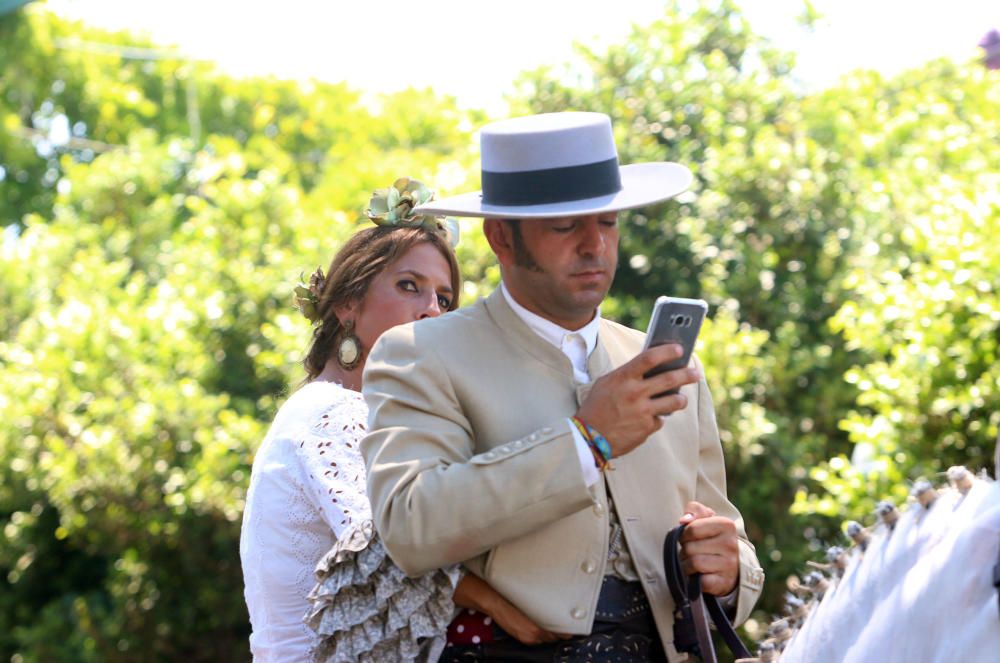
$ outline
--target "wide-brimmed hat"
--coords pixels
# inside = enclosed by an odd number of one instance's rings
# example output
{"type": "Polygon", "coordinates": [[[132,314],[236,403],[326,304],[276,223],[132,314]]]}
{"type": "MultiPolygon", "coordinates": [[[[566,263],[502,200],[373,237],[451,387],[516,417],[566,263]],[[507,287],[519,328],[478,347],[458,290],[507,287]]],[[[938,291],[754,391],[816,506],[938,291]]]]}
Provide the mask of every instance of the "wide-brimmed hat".
{"type": "Polygon", "coordinates": [[[653,162],[619,166],[610,118],[605,114],[586,112],[562,112],[514,118],[486,125],[481,131],[482,190],[424,203],[414,210],[423,214],[465,216],[488,218],[538,218],[587,215],[631,209],[668,199],[685,191],[692,183],[692,175],[686,167],[673,162],[653,162]]]}

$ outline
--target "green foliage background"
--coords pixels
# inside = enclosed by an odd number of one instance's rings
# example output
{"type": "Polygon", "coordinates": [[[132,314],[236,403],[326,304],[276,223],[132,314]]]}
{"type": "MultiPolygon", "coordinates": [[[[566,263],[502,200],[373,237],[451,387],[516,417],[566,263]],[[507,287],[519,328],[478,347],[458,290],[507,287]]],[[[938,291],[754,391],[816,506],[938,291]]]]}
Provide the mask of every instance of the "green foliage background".
{"type": "MultiPolygon", "coordinates": [[[[478,186],[474,129],[489,119],[429,90],[411,90],[371,101],[344,85],[230,78],[207,65],[169,58],[140,60],[85,48],[82,41],[156,50],[133,35],[110,33],[65,21],[33,6],[0,17],[0,287],[0,658],[21,661],[246,660],[248,631],[238,554],[239,521],[254,451],[280,402],[303,377],[299,364],[310,329],[288,306],[297,275],[323,265],[351,232],[370,191],[408,173],[447,195],[478,186]]],[[[731,496],[742,511],[770,579],[757,617],[779,609],[784,579],[838,537],[841,518],[867,519],[875,498],[907,495],[904,481],[958,464],[989,467],[1000,422],[1000,252],[994,238],[1000,235],[1000,77],[973,62],[934,61],[891,78],[859,70],[828,90],[804,95],[792,84],[792,59],[755,36],[734,2],[723,0],[686,9],[670,2],[662,17],[606,51],[580,50],[574,62],[524,73],[511,96],[511,114],[570,109],[598,110],[614,117],[622,162],[669,159],[691,165],[697,179],[693,192],[675,202],[623,216],[622,262],[605,315],[642,328],[657,294],[705,297],[713,307],[699,347],[715,395],[727,456],[731,496]]],[[[499,276],[476,224],[466,224],[460,252],[468,302],[492,289],[499,276]]]]}

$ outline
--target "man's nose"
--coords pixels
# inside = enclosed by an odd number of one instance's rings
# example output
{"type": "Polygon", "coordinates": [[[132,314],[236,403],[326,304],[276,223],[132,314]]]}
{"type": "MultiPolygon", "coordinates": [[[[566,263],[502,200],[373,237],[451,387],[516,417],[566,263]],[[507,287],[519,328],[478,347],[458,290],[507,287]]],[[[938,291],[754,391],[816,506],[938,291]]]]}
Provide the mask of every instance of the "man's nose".
{"type": "Polygon", "coordinates": [[[585,255],[590,255],[599,254],[604,250],[605,238],[598,222],[594,220],[589,220],[583,224],[582,223],[580,245],[579,243],[580,252],[585,255]]]}

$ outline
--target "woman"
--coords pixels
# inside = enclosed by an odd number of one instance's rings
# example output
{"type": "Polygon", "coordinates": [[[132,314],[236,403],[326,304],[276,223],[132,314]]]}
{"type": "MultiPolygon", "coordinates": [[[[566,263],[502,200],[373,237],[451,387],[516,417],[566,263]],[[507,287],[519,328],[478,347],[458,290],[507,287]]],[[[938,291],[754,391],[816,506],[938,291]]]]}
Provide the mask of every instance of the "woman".
{"type": "Polygon", "coordinates": [[[554,640],[481,580],[453,567],[410,580],[390,561],[375,534],[365,490],[365,470],[359,447],[369,412],[360,393],[366,351],[391,326],[435,316],[457,308],[460,285],[459,266],[446,238],[449,232],[437,218],[410,215],[411,208],[432,196],[422,184],[403,178],[388,189],[376,191],[366,213],[378,225],[356,233],[335,256],[325,277],[320,269],[296,291],[296,305],[315,325],[312,343],[304,362],[308,380],[280,409],[254,461],[241,535],[241,550],[247,602],[252,624],[251,649],[257,661],[300,661],[304,660],[363,661],[435,660],[442,649],[455,604],[483,613],[512,635],[527,642],[554,640]]]}

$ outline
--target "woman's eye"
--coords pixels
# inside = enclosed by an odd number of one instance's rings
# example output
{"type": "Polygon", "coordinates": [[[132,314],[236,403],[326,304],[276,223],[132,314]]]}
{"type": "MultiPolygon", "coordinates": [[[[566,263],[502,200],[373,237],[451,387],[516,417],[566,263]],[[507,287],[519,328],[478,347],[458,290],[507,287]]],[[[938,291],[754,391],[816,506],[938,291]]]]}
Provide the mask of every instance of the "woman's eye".
{"type": "Polygon", "coordinates": [[[408,280],[402,280],[397,284],[400,288],[406,291],[413,292],[418,292],[417,286],[415,282],[407,279],[408,280]]]}
{"type": "Polygon", "coordinates": [[[450,308],[451,303],[450,299],[444,296],[438,295],[438,302],[439,306],[442,310],[450,308]]]}
{"type": "Polygon", "coordinates": [[[552,226],[553,231],[560,233],[566,233],[571,232],[574,228],[574,226],[571,225],[567,226],[552,226]]]}

